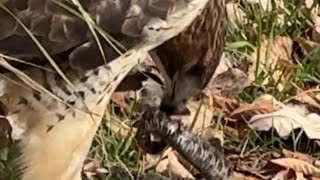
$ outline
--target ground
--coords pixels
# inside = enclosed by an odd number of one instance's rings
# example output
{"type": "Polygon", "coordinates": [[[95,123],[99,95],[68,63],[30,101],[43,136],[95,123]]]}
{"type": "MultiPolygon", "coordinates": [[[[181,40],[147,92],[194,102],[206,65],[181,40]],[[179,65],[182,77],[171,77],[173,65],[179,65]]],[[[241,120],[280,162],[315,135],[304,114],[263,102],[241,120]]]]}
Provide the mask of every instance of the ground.
{"type": "MultiPolygon", "coordinates": [[[[207,87],[205,101],[213,118],[211,126],[206,131],[217,135],[222,132],[224,154],[233,162],[235,173],[234,179],[320,179],[319,155],[320,99],[320,65],[320,49],[318,43],[320,43],[320,4],[316,1],[293,0],[289,1],[279,0],[272,1],[262,0],[260,4],[253,1],[245,0],[241,2],[228,1],[229,30],[223,63],[229,65],[229,69],[222,65],[218,70],[222,73],[214,78],[207,87]]],[[[173,167],[179,169],[178,176],[189,176],[189,171],[178,162],[176,155],[168,151],[160,163],[155,161],[154,157],[145,157],[137,147],[132,133],[128,133],[133,120],[138,116],[139,102],[134,100],[120,103],[121,96],[117,96],[107,110],[106,119],[101,125],[96,135],[84,167],[83,178],[88,179],[105,179],[108,175],[108,167],[117,166],[123,169],[123,174],[137,172],[143,174],[147,172],[164,172],[173,167]],[[117,124],[110,125],[111,120],[117,124]]],[[[0,179],[15,179],[17,174],[13,161],[17,154],[16,147],[12,146],[0,150],[0,179]]]]}

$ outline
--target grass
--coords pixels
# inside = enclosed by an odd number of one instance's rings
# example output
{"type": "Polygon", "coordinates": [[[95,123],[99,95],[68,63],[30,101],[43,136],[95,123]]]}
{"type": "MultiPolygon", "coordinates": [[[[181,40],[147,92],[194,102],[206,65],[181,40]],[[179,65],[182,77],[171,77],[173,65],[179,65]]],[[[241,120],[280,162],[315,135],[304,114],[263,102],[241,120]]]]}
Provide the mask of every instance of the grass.
{"type": "MultiPolygon", "coordinates": [[[[254,50],[254,48],[260,49],[264,38],[271,40],[276,36],[288,36],[294,40],[302,35],[313,24],[309,16],[301,10],[304,0],[289,0],[284,3],[285,10],[264,11],[259,5],[242,5],[242,9],[247,16],[243,23],[233,24],[229,25],[229,33],[227,39],[227,43],[226,52],[230,53],[237,61],[236,66],[246,72],[251,62],[250,55],[254,50]],[[278,15],[283,14],[286,23],[282,24],[277,23],[278,15]]],[[[284,148],[295,150],[307,153],[320,158],[319,148],[315,141],[309,140],[301,130],[297,130],[286,140],[282,139],[275,131],[265,132],[248,131],[245,138],[236,137],[226,132],[225,149],[228,153],[237,155],[237,158],[232,159],[235,164],[244,163],[251,163],[252,167],[259,168],[259,161],[272,158],[272,153],[279,153],[284,148]],[[247,161],[248,157],[258,157],[262,154],[262,158],[258,158],[254,161],[247,161]]],[[[304,53],[298,48],[294,51],[292,55],[296,61],[294,66],[291,70],[291,75],[289,81],[285,83],[285,88],[282,90],[275,88],[280,81],[271,79],[266,85],[261,83],[266,79],[272,77],[274,70],[261,73],[255,72],[255,81],[239,95],[238,101],[250,103],[262,95],[268,93],[280,101],[285,101],[293,97],[297,91],[297,87],[303,90],[306,90],[314,87],[320,83],[320,75],[319,56],[320,52],[319,47],[312,52],[308,53],[304,53]]],[[[133,136],[129,134],[126,138],[123,138],[108,128],[105,120],[100,126],[94,139],[88,158],[101,160],[106,167],[113,166],[117,166],[123,168],[131,176],[131,172],[136,171],[143,173],[142,166],[139,161],[142,157],[142,153],[136,148],[133,136]]],[[[4,149],[0,150],[0,179],[14,179],[16,171],[15,172],[13,160],[16,155],[15,146],[10,149],[4,149]]],[[[110,107],[108,110],[107,120],[111,118],[126,122],[135,117],[134,112],[126,112],[125,110],[115,113],[120,108],[110,107]]],[[[90,179],[104,179],[108,176],[104,174],[98,174],[90,179]]]]}
{"type": "MultiPolygon", "coordinates": [[[[235,25],[238,26],[230,31],[227,42],[235,43],[238,41],[245,45],[250,44],[249,46],[238,47],[234,49],[228,49],[232,54],[238,50],[245,54],[251,54],[253,50],[252,46],[259,48],[263,40],[263,37],[288,36],[294,40],[302,35],[312,24],[310,17],[301,11],[302,5],[304,1],[299,0],[284,1],[285,11],[285,24],[277,24],[277,11],[267,12],[263,11],[259,7],[251,5],[246,5],[242,8],[248,16],[245,25],[241,24],[235,25]],[[248,29],[246,24],[256,25],[253,29],[255,36],[250,36],[251,34],[243,30],[248,29]]],[[[291,98],[295,95],[297,91],[296,87],[306,90],[319,84],[319,66],[316,58],[319,57],[319,47],[312,52],[304,54],[297,48],[291,56],[295,57],[296,63],[292,70],[290,79],[282,92],[275,88],[277,81],[271,81],[265,85],[261,84],[265,78],[269,78],[272,74],[272,70],[266,74],[256,74],[255,81],[240,94],[239,100],[243,102],[251,102],[260,96],[267,93],[271,95],[281,102],[285,101],[291,98]],[[292,87],[292,84],[297,85],[292,87]]],[[[302,130],[297,130],[286,140],[281,138],[274,130],[270,132],[260,132],[250,131],[245,138],[240,141],[231,137],[230,142],[227,146],[234,146],[237,152],[243,155],[263,154],[266,152],[280,152],[284,148],[304,152],[319,157],[319,146],[313,141],[308,139],[302,130]]],[[[236,55],[240,59],[250,61],[246,58],[242,58],[236,55]]]]}

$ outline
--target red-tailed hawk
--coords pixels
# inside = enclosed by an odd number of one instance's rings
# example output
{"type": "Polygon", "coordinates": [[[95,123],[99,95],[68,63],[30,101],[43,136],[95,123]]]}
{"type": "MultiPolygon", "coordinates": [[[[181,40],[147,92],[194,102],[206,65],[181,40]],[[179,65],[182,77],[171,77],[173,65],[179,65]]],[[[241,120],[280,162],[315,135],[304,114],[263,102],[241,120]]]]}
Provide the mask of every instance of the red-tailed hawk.
{"type": "Polygon", "coordinates": [[[20,122],[26,130],[21,143],[22,150],[21,163],[25,168],[22,176],[22,180],[65,179],[81,179],[80,173],[82,164],[90,146],[94,134],[109,100],[105,95],[113,91],[117,85],[138,61],[144,53],[149,52],[166,79],[166,92],[161,109],[169,114],[179,113],[184,110],[184,104],[187,99],[199,93],[207,85],[217,66],[224,48],[225,37],[227,29],[227,22],[224,0],[56,0],[1,0],[0,21],[0,30],[0,53],[30,62],[45,65],[43,69],[27,66],[22,73],[16,69],[19,65],[12,66],[2,57],[0,65],[10,71],[2,75],[6,77],[0,80],[1,98],[9,111],[7,117],[12,122],[20,122]],[[49,55],[63,59],[59,61],[47,61],[48,56],[44,56],[35,40],[31,38],[29,33],[33,34],[49,55]],[[112,45],[104,39],[111,36],[123,46],[113,41],[112,45]],[[124,73],[120,75],[113,75],[118,71],[124,73]],[[117,58],[109,65],[103,65],[117,58]],[[120,52],[125,54],[120,56],[120,52]],[[68,63],[64,62],[67,58],[68,63]]]}

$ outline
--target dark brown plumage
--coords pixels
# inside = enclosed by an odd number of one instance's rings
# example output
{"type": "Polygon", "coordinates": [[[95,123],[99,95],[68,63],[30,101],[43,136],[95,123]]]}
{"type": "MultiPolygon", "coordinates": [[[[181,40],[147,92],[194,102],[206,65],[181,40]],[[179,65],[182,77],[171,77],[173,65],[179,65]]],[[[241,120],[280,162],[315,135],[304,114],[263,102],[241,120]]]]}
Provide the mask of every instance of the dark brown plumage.
{"type": "MultiPolygon", "coordinates": [[[[166,79],[173,82],[166,87],[166,93],[161,108],[169,114],[177,114],[185,112],[184,103],[188,98],[199,93],[206,86],[219,63],[224,46],[224,42],[227,26],[227,21],[224,0],[216,0],[214,1],[209,1],[201,14],[195,19],[191,25],[177,36],[171,39],[155,49],[156,54],[158,55],[163,66],[170,79],[166,79]]],[[[72,67],[83,70],[91,69],[103,64],[104,60],[85,22],[81,20],[71,13],[50,0],[29,0],[25,1],[15,0],[6,1],[5,5],[15,14],[38,39],[51,55],[66,53],[72,67]]],[[[145,25],[153,18],[160,18],[165,19],[167,14],[175,7],[179,6],[184,1],[178,0],[118,0],[114,1],[106,0],[79,0],[82,5],[88,12],[99,26],[110,34],[126,48],[129,49],[139,43],[143,37],[142,32],[145,25]]],[[[6,54],[36,63],[46,62],[43,57],[39,49],[26,33],[10,15],[3,10],[0,10],[0,23],[1,27],[7,27],[0,29],[0,53],[6,54]]],[[[107,63],[120,55],[105,40],[101,41],[105,54],[107,63]]],[[[60,1],[65,3],[71,7],[74,7],[70,1],[60,1]]]]}
{"type": "Polygon", "coordinates": [[[171,87],[168,88],[162,103],[162,109],[170,114],[178,114],[185,110],[184,105],[186,100],[192,96],[199,94],[209,82],[219,63],[224,49],[225,42],[225,38],[227,31],[227,17],[224,0],[210,0],[207,4],[201,15],[198,16],[189,27],[177,36],[158,47],[156,51],[169,77],[172,81],[171,87]]]}
{"type": "MultiPolygon", "coordinates": [[[[119,53],[107,42],[100,36],[99,37],[106,58],[105,61],[86,23],[75,15],[57,4],[52,0],[28,0],[24,1],[16,0],[5,1],[6,7],[29,29],[51,56],[58,62],[68,59],[70,64],[74,69],[83,70],[89,70],[97,67],[118,57],[119,53]]],[[[91,16],[95,23],[117,40],[127,50],[140,42],[142,37],[141,33],[144,26],[151,18],[164,17],[166,13],[174,3],[169,0],[153,1],[155,0],[111,0],[80,0],[81,5],[91,16]]],[[[4,10],[0,8],[0,27],[7,27],[5,28],[0,28],[0,53],[22,59],[26,61],[40,65],[48,63],[37,46],[20,25],[13,17],[4,10]]],[[[141,87],[141,81],[146,79],[147,77],[138,72],[128,77],[127,77],[117,90],[135,90],[141,87]]],[[[76,9],[70,0],[59,0],[63,3],[71,8],[76,9]]],[[[21,69],[27,68],[30,66],[19,63],[11,62],[12,64],[21,69]]],[[[122,48],[118,47],[122,53],[126,51],[122,48]]],[[[5,72],[6,70],[0,67],[0,72],[5,72]]]]}
{"type": "MultiPolygon", "coordinates": [[[[104,61],[94,39],[85,22],[70,12],[59,5],[53,0],[27,0],[23,1],[15,0],[6,1],[5,6],[14,13],[17,17],[36,37],[51,55],[58,54],[70,50],[68,53],[70,63],[74,68],[84,70],[91,69],[103,64],[104,61]]],[[[98,26],[99,26],[117,40],[127,49],[129,49],[140,42],[143,37],[141,34],[144,27],[151,19],[165,17],[169,10],[175,5],[178,0],[80,0],[81,4],[98,26]]],[[[0,23],[1,27],[7,27],[0,29],[0,53],[7,54],[16,57],[30,60],[36,57],[33,62],[38,62],[43,56],[39,49],[15,19],[8,14],[4,10],[0,9],[0,23]]],[[[119,56],[119,53],[112,48],[109,43],[105,41],[100,37],[106,58],[107,62],[119,56]]],[[[57,1],[63,3],[76,10],[73,3],[69,0],[59,0],[57,1]]],[[[118,47],[123,53],[125,50],[118,47]]]]}

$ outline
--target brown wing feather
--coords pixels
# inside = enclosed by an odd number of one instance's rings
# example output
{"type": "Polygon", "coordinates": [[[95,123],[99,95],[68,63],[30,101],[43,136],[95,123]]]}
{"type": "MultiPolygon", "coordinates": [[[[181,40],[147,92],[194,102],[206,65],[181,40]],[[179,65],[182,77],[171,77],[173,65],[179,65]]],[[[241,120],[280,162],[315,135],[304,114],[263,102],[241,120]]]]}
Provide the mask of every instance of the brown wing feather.
{"type": "MultiPolygon", "coordinates": [[[[50,0],[24,0],[24,4],[19,0],[12,0],[5,4],[26,26],[33,34],[43,42],[45,47],[51,55],[60,53],[70,49],[76,49],[70,57],[71,64],[76,68],[81,69],[93,68],[104,63],[103,59],[97,46],[86,48],[81,47],[89,42],[94,43],[95,42],[85,22],[74,15],[62,7],[50,0]],[[95,52],[88,54],[88,50],[95,52]],[[89,54],[94,56],[88,56],[89,54]]],[[[91,16],[94,21],[107,32],[114,36],[119,37],[115,39],[122,41],[123,45],[128,49],[140,42],[142,29],[151,18],[165,18],[169,12],[179,0],[79,0],[84,8],[91,16]]],[[[16,29],[16,23],[12,17],[0,9],[0,25],[5,25],[9,28],[0,28],[0,53],[4,53],[16,57],[41,57],[37,46],[33,45],[26,33],[19,25],[16,29]],[[24,44],[31,45],[25,49],[24,44]]],[[[113,48],[108,44],[104,42],[103,46],[105,53],[112,53],[107,60],[111,60],[115,57],[113,48]]],[[[70,0],[66,0],[69,4],[72,4],[70,0]]]]}
{"type": "MultiPolygon", "coordinates": [[[[196,94],[204,88],[210,79],[218,64],[223,50],[227,23],[224,0],[208,0],[206,6],[200,15],[195,19],[191,25],[178,35],[160,46],[156,50],[159,57],[171,81],[173,81],[173,86],[167,88],[167,93],[164,102],[176,106],[183,101],[196,94]]],[[[13,1],[7,1],[7,5],[44,45],[50,54],[54,55],[65,51],[71,49],[69,59],[72,67],[84,70],[94,68],[104,63],[99,50],[87,27],[85,22],[73,15],[65,9],[52,2],[51,0],[26,0],[27,4],[17,0],[13,1]]],[[[155,18],[160,18],[165,19],[170,12],[174,9],[184,8],[187,1],[181,0],[80,0],[81,4],[88,12],[96,23],[122,43],[128,49],[139,43],[143,37],[143,31],[147,23],[155,18]]],[[[0,28],[0,53],[4,53],[18,57],[38,57],[42,55],[21,27],[17,26],[10,16],[5,15],[0,17],[0,24],[7,24],[9,28],[0,28]]],[[[118,53],[107,43],[102,40],[102,46],[108,62],[117,57],[118,53]]],[[[5,14],[1,9],[0,13],[5,14]]]]}

